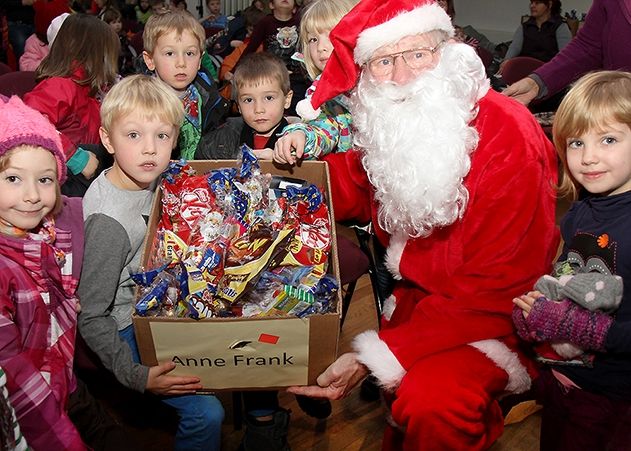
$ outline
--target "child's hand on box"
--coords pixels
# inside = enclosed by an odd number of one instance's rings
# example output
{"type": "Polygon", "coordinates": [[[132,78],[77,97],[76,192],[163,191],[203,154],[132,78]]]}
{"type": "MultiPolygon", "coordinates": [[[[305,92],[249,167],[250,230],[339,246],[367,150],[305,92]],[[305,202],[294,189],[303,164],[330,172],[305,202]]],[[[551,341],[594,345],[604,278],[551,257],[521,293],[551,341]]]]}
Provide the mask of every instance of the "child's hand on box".
{"type": "Polygon", "coordinates": [[[305,133],[299,130],[296,130],[285,135],[278,139],[275,145],[273,156],[273,158],[277,163],[294,165],[298,159],[301,159],[303,155],[306,142],[306,138],[305,133]]]}
{"type": "Polygon", "coordinates": [[[186,376],[173,376],[167,375],[177,366],[172,362],[166,362],[150,368],[146,386],[146,390],[158,395],[174,395],[193,394],[196,390],[200,390],[202,386],[198,377],[186,376]]]}
{"type": "Polygon", "coordinates": [[[266,148],[264,149],[253,149],[253,152],[255,156],[256,156],[258,160],[272,160],[274,153],[273,155],[274,150],[270,148],[266,148]]]}

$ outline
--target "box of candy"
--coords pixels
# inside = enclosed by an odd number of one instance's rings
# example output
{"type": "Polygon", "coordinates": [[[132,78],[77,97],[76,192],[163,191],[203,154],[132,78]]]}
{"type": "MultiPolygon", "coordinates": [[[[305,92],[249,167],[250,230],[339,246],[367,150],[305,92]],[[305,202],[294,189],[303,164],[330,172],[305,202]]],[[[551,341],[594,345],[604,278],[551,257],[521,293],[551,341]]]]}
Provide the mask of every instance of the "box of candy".
{"type": "Polygon", "coordinates": [[[205,390],[278,388],[294,385],[314,384],[318,375],[336,358],[340,324],[341,299],[335,229],[327,165],[323,162],[303,162],[300,166],[289,169],[278,167],[270,162],[249,161],[245,151],[243,161],[193,161],[186,163],[172,163],[156,192],[144,245],[141,270],[132,276],[140,286],[133,322],[142,363],[149,366],[166,361],[176,362],[175,375],[192,375],[200,377],[205,390]]]}

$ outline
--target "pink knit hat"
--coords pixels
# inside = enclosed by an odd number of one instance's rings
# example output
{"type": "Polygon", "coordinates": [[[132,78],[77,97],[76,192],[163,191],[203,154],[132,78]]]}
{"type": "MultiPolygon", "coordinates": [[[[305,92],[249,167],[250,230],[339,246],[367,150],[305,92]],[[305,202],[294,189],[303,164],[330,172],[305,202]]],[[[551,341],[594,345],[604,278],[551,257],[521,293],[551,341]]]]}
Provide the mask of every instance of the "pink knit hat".
{"type": "Polygon", "coordinates": [[[44,148],[53,154],[57,162],[57,174],[60,185],[66,180],[66,162],[59,134],[55,127],[42,115],[37,111],[25,105],[19,97],[15,96],[8,98],[0,95],[0,157],[13,148],[23,145],[30,145],[44,148]]]}

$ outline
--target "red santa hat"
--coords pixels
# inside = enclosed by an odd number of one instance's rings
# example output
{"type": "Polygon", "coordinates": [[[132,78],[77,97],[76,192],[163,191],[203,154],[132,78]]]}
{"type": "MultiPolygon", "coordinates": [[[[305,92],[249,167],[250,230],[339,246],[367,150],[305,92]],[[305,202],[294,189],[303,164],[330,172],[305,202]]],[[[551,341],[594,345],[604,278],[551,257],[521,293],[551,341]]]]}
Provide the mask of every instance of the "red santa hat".
{"type": "Polygon", "coordinates": [[[329,36],[334,48],[323,72],[320,81],[311,101],[315,109],[328,100],[355,87],[362,65],[367,62],[375,51],[382,46],[394,44],[404,37],[436,30],[443,30],[453,37],[454,29],[449,16],[434,0],[363,0],[347,14],[331,32],[329,36]]]}

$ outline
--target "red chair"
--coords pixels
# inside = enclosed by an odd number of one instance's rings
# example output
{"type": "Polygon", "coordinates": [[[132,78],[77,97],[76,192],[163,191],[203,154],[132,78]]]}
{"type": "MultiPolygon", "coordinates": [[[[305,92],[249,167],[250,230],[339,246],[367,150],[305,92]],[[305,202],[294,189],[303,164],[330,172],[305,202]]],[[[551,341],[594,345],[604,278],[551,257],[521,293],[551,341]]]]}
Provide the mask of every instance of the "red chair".
{"type": "Polygon", "coordinates": [[[340,283],[342,287],[345,287],[343,291],[343,297],[341,321],[343,325],[358,279],[363,275],[369,272],[370,268],[370,261],[368,257],[361,248],[350,239],[341,235],[337,235],[337,242],[340,277],[340,283]]]}
{"type": "Polygon", "coordinates": [[[6,73],[13,72],[13,69],[8,65],[2,62],[0,62],[0,75],[2,75],[6,73]]]}
{"type": "Polygon", "coordinates": [[[486,69],[490,66],[493,61],[493,55],[491,52],[484,48],[480,46],[476,47],[476,52],[482,61],[485,68],[486,69]]]}
{"type": "Polygon", "coordinates": [[[0,75],[0,94],[10,97],[12,95],[17,95],[22,98],[25,94],[33,89],[36,85],[35,76],[35,72],[31,71],[15,71],[0,75]]]}
{"type": "Polygon", "coordinates": [[[523,56],[519,56],[507,60],[502,69],[502,79],[509,85],[514,83],[531,74],[536,69],[545,63],[544,62],[535,58],[523,56]]]}
{"type": "Polygon", "coordinates": [[[130,44],[134,49],[137,53],[137,55],[141,55],[144,49],[143,38],[143,32],[142,30],[137,32],[133,35],[129,41],[130,44]]]}

